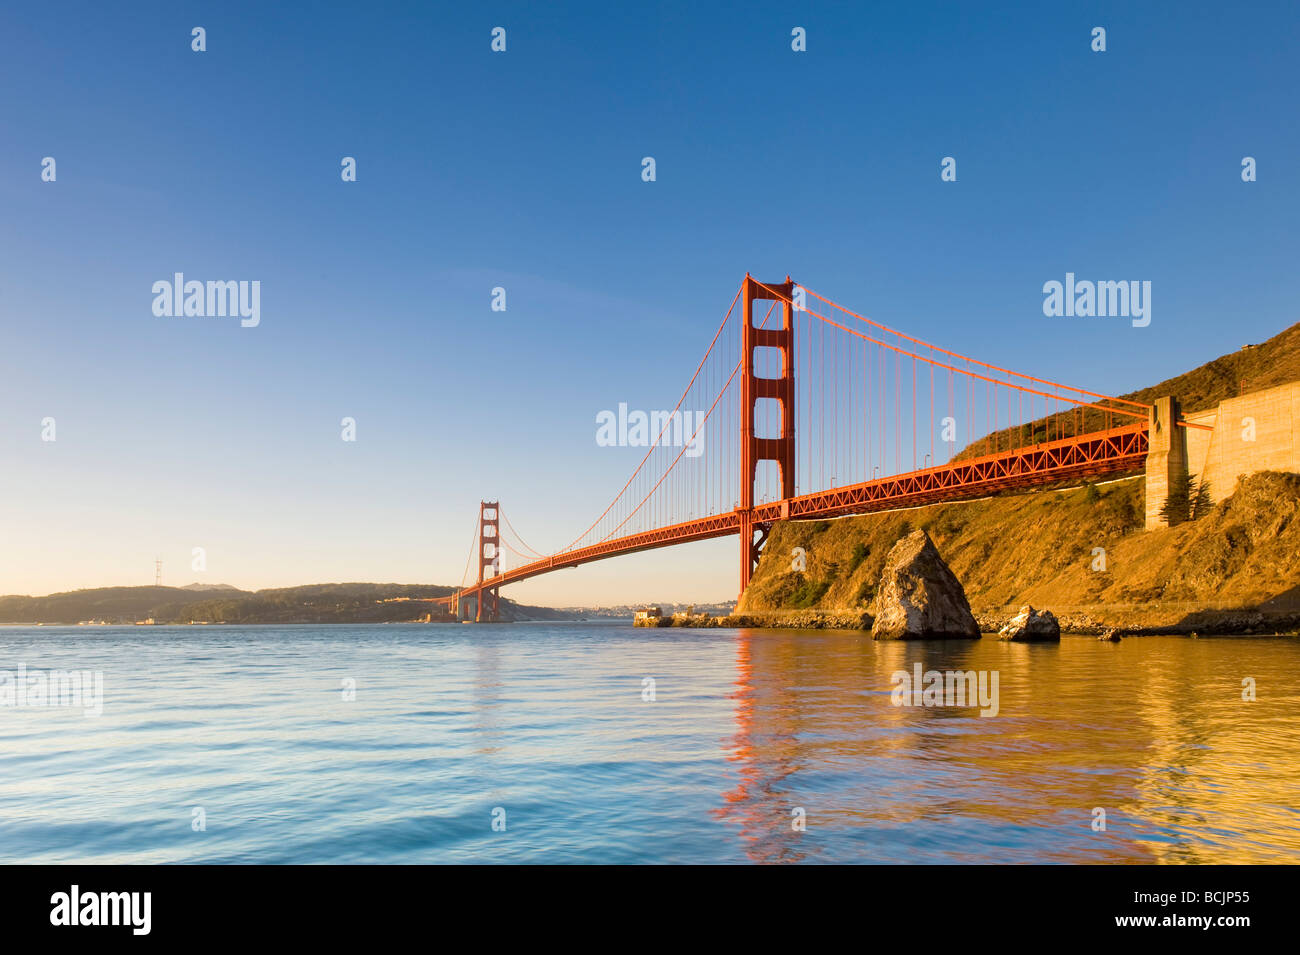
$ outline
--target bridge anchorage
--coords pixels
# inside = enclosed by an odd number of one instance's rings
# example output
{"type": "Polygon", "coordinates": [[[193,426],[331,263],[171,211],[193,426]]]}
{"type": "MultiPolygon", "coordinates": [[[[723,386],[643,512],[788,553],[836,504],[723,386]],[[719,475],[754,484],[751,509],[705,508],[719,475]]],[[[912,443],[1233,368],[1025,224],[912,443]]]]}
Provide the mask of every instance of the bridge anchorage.
{"type": "Polygon", "coordinates": [[[564,548],[546,554],[525,544],[495,502],[481,501],[476,536],[478,579],[439,601],[460,615],[472,598],[476,623],[500,620],[499,588],[552,571],[624,554],[733,535],[740,539],[740,593],[749,585],[772,526],[780,520],[817,520],[985,496],[996,492],[1141,470],[1147,462],[1150,433],[1165,443],[1168,429],[1200,427],[1140,402],[1112,397],[996,366],[920,340],[858,314],[791,280],[767,284],[746,275],[673,412],[657,412],[629,425],[630,444],[648,448],[634,472],[597,519],[564,548]],[[518,565],[502,569],[502,549],[518,558],[518,565]]]}

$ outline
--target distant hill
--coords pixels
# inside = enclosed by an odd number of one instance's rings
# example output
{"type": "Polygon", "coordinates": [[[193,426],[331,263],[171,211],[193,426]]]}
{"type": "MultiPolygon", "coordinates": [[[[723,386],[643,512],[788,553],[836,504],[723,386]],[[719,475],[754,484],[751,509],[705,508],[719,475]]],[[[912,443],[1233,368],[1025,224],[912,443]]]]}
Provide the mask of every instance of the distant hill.
{"type": "MultiPolygon", "coordinates": [[[[447,618],[444,610],[419,598],[443,597],[456,589],[447,586],[363,583],[329,583],[248,592],[223,585],[191,585],[187,587],[118,587],[91,589],[39,596],[0,596],[0,623],[75,624],[84,621],[105,621],[109,623],[131,623],[151,619],[160,624],[197,621],[251,624],[337,623],[369,623],[415,621],[431,615],[434,620],[447,618]]],[[[502,597],[502,618],[508,620],[570,620],[575,615],[547,608],[520,605],[502,597]]]]}
{"type": "Polygon", "coordinates": [[[0,596],[0,623],[75,623],[86,620],[107,620],[111,622],[132,622],[152,617],[157,620],[180,619],[185,606],[195,601],[195,593],[181,588],[144,586],[140,587],[110,587],[51,594],[46,596],[0,596]]]}

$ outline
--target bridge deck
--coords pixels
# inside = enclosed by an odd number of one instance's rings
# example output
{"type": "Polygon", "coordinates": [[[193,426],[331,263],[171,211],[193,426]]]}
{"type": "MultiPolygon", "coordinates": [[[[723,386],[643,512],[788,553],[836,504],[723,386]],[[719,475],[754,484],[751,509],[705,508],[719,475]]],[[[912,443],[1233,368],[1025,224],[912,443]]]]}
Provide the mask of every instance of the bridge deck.
{"type": "MultiPolygon", "coordinates": [[[[751,510],[755,525],[786,519],[817,519],[882,511],[982,496],[990,493],[1142,468],[1148,448],[1147,422],[1132,425],[1007,451],[759,505],[751,510]]],[[[553,571],[615,556],[737,534],[741,523],[738,510],[609,540],[527,563],[436,601],[446,603],[553,571]]]]}

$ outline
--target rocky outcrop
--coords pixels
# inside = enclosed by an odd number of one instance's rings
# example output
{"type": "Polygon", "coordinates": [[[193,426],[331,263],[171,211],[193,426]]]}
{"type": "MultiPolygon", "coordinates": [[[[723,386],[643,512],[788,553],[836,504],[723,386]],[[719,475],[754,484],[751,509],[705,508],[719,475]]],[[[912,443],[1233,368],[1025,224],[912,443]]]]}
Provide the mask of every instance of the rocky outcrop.
{"type": "Polygon", "coordinates": [[[730,626],[773,628],[855,630],[870,630],[873,620],[868,612],[851,610],[839,611],[795,610],[791,611],[773,611],[745,614],[728,618],[730,626]]]}
{"type": "Polygon", "coordinates": [[[1048,642],[1060,640],[1060,625],[1052,611],[1037,611],[1030,605],[1026,605],[999,630],[999,639],[1021,642],[1048,642]]]}
{"type": "Polygon", "coordinates": [[[887,556],[877,593],[877,609],[872,631],[873,639],[977,638],[981,635],[961,585],[938,553],[928,534],[923,530],[916,530],[896,543],[887,556]]]}
{"type": "Polygon", "coordinates": [[[706,615],[696,615],[680,620],[676,614],[670,621],[672,627],[712,628],[773,628],[792,629],[869,630],[872,622],[871,616],[864,611],[844,611],[840,612],[809,610],[792,611],[773,611],[713,617],[706,615]]]}
{"type": "Polygon", "coordinates": [[[1112,627],[1132,637],[1196,632],[1205,635],[1296,633],[1300,628],[1300,474],[1258,473],[1242,478],[1231,496],[1221,500],[1202,518],[1171,528],[1143,532],[1144,483],[1141,477],[1069,490],[1052,489],[867,514],[828,521],[790,520],[775,523],[738,614],[803,608],[834,612],[874,608],[885,559],[895,542],[917,527],[926,529],[959,581],[984,633],[994,635],[1022,605],[1051,608],[1063,633],[1095,636],[1112,627]],[[1089,554],[1104,540],[1108,566],[1125,568],[1123,573],[1098,573],[1089,554]],[[792,570],[796,547],[806,553],[806,572],[792,570]]]}

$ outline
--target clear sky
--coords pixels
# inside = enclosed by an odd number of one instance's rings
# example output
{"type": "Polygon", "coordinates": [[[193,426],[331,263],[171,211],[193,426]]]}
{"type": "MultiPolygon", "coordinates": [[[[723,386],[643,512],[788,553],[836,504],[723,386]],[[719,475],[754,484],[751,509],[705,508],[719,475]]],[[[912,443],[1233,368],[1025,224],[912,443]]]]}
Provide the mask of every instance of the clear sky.
{"type": "MultiPolygon", "coordinates": [[[[604,408],[671,408],[744,274],[797,280],[894,327],[984,359],[1113,395],[1143,386],[1278,332],[1298,319],[1300,16],[1295,3],[490,4],[57,3],[6,5],[0,15],[0,594],[152,582],[156,554],[166,583],[219,582],[252,588],[335,580],[459,582],[480,498],[498,498],[519,533],[543,551],[567,544],[604,506],[640,458],[638,449],[597,447],[594,416],[604,408]],[[1152,323],[1044,317],[1042,284],[1065,276],[1152,281],[1152,323]],[[154,316],[152,285],[179,272],[197,279],[260,281],[262,321],[154,316]],[[942,157],[957,159],[957,182],[940,181],[942,157]],[[343,156],[356,157],[357,182],[341,181],[343,156]],[[192,547],[206,549],[207,572],[190,570],[192,547]],[[356,418],[357,441],[340,440],[342,417],[356,418]],[[489,309],[494,286],[507,289],[507,311],[489,309]],[[1242,182],[1244,156],[1257,159],[1258,181],[1242,182]],[[792,28],[806,28],[807,52],[791,50],[792,28]],[[643,182],[641,157],[655,157],[657,181],[643,182]],[[1105,53],[1091,51],[1094,26],[1107,29],[1105,53]],[[507,29],[505,53],[490,50],[495,26],[507,29]],[[206,52],[191,50],[194,26],[206,28],[206,52]],[[56,159],[56,181],[41,181],[43,157],[56,159]],[[41,441],[44,418],[55,418],[56,441],[41,441]]],[[[546,605],[734,598],[737,545],[727,540],[605,562],[519,584],[507,596],[546,605]]]]}

